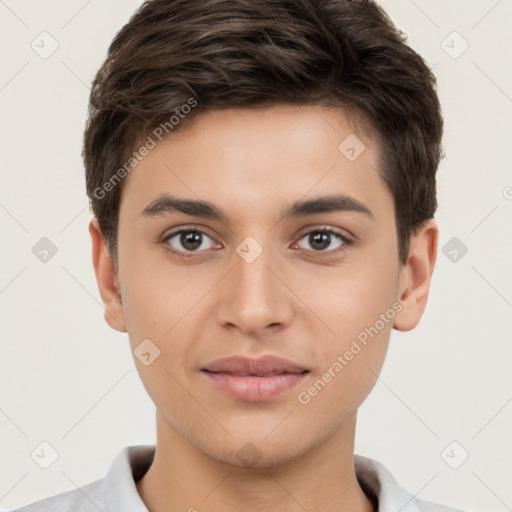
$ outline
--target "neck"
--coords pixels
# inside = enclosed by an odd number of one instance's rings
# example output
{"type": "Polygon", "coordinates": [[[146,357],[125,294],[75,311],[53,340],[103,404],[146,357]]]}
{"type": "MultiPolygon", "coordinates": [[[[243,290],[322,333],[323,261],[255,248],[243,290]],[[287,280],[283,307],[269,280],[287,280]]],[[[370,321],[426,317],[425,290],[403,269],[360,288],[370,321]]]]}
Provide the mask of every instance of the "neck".
{"type": "Polygon", "coordinates": [[[356,415],[352,417],[343,428],[322,445],[315,447],[291,461],[269,467],[241,467],[216,460],[199,450],[174,430],[157,411],[157,442],[154,460],[149,470],[136,485],[141,497],[150,512],[211,512],[221,510],[228,512],[247,510],[254,512],[296,512],[306,510],[310,512],[339,512],[347,510],[354,512],[374,512],[374,507],[357,482],[353,461],[353,455],[356,415]]]}

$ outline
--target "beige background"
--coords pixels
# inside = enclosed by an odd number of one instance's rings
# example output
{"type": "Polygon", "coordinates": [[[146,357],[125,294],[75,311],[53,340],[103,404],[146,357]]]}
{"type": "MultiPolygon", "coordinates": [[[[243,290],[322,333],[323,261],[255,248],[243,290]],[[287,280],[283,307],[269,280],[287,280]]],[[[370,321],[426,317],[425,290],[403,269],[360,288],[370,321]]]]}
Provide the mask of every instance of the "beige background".
{"type": "MultiPolygon", "coordinates": [[[[94,276],[87,227],[89,216],[80,150],[90,83],[116,30],[120,29],[139,2],[133,0],[69,1],[0,0],[0,127],[1,159],[0,219],[2,242],[0,273],[1,352],[0,365],[0,510],[5,510],[86,484],[105,475],[113,458],[125,445],[155,442],[154,409],[141,384],[129,351],[127,336],[111,330],[105,322],[94,276]],[[30,454],[45,440],[58,451],[58,459],[47,470],[37,466],[30,454]],[[59,44],[55,52],[44,60],[30,46],[44,30],[59,44]],[[31,249],[43,237],[48,237],[59,251],[45,264],[35,257],[31,249]]],[[[386,0],[381,2],[401,29],[409,34],[411,44],[435,68],[446,122],[445,148],[447,155],[439,170],[439,201],[440,249],[427,311],[419,327],[411,333],[393,333],[389,355],[377,386],[361,409],[356,451],[382,461],[405,487],[422,498],[479,512],[512,510],[512,392],[510,364],[512,360],[512,249],[511,234],[512,206],[512,77],[511,44],[512,2],[508,0],[386,0]],[[453,248],[448,243],[463,243],[469,251],[453,263],[453,248]],[[441,455],[453,465],[468,451],[470,457],[457,469],[450,468],[441,455]]]]}

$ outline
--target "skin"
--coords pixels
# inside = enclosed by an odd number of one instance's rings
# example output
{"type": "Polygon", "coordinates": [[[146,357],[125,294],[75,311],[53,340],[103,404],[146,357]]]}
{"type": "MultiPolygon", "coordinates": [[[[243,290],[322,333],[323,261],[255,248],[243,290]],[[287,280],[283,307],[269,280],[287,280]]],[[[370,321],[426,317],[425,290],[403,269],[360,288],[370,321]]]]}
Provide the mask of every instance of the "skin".
{"type": "Polygon", "coordinates": [[[132,351],[147,337],[160,349],[160,355],[149,367],[134,358],[142,382],[156,406],[157,437],[155,461],[136,488],[151,512],[197,511],[342,511],[367,512],[375,510],[355,478],[353,455],[357,410],[374,385],[385,358],[392,327],[403,332],[415,328],[424,311],[437,252],[438,227],[432,218],[412,237],[407,264],[399,264],[393,197],[378,174],[378,143],[358,128],[342,110],[325,107],[279,105],[264,109],[234,109],[207,112],[159,142],[126,178],[121,198],[118,240],[118,269],[117,276],[96,219],[90,222],[94,267],[108,325],[121,332],[128,332],[132,351]],[[274,353],[311,370],[301,385],[267,402],[249,402],[230,398],[211,386],[199,369],[215,359],[233,355],[257,356],[274,353]],[[297,394],[310,388],[349,347],[358,334],[374,324],[394,303],[402,308],[332,380],[306,404],[299,403],[297,394]],[[170,212],[158,218],[143,217],[139,213],[164,192],[186,199],[208,200],[228,214],[228,222],[170,212]],[[295,201],[337,193],[351,196],[370,208],[374,218],[350,210],[283,219],[282,212],[295,201]],[[198,228],[207,232],[198,250],[180,243],[180,236],[165,240],[164,236],[180,228],[198,228]],[[337,148],[348,134],[356,134],[367,148],[355,161],[349,161],[337,148]],[[306,235],[319,228],[331,228],[354,241],[346,247],[334,234],[323,249],[306,235]],[[264,249],[260,256],[248,264],[235,250],[248,235],[264,249]],[[249,449],[260,457],[254,465],[247,464],[236,455],[248,442],[255,446],[249,449]],[[193,255],[182,258],[172,255],[165,247],[193,255]]]}

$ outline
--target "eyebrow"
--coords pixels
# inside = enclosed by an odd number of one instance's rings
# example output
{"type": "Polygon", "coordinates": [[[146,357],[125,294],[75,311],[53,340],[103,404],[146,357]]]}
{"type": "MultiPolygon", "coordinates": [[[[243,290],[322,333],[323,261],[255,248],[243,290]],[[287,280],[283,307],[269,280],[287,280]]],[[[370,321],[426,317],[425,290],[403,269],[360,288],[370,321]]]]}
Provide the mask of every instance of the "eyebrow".
{"type": "MultiPolygon", "coordinates": [[[[215,219],[225,223],[229,221],[229,217],[226,213],[210,202],[199,200],[183,199],[164,194],[149,204],[139,215],[149,218],[154,217],[163,216],[169,213],[181,213],[192,216],[215,219]]],[[[345,211],[360,213],[375,221],[375,217],[369,208],[356,199],[346,195],[339,194],[335,195],[323,196],[307,200],[301,200],[294,203],[283,212],[281,218],[289,218],[302,217],[310,215],[345,211]]]]}

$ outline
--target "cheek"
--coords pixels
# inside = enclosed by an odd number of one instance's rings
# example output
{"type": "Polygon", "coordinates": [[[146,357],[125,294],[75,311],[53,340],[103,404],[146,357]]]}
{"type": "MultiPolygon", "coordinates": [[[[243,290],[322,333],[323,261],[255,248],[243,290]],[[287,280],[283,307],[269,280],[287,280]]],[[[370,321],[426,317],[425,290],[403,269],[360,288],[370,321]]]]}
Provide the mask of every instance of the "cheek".
{"type": "Polygon", "coordinates": [[[330,302],[331,312],[328,320],[335,334],[328,332],[321,339],[316,351],[320,364],[305,387],[301,388],[297,400],[301,407],[305,407],[305,413],[311,418],[322,417],[334,428],[353,414],[368,395],[373,387],[384,362],[387,350],[395,312],[388,299],[375,300],[375,296],[369,297],[367,293],[350,294],[350,300],[340,299],[336,305],[330,302]]]}
{"type": "Polygon", "coordinates": [[[209,276],[194,274],[191,267],[185,268],[173,267],[163,259],[148,261],[141,254],[133,253],[125,258],[122,278],[123,290],[123,309],[129,328],[129,332],[134,335],[148,337],[153,336],[164,341],[169,333],[177,323],[193,314],[192,306],[198,302],[211,286],[209,276]]]}
{"type": "Polygon", "coordinates": [[[134,360],[140,376],[148,393],[157,404],[163,403],[170,396],[179,402],[182,392],[178,383],[186,380],[189,367],[186,361],[192,361],[192,354],[197,348],[197,326],[202,325],[200,301],[211,287],[211,276],[192,275],[192,266],[185,271],[160,264],[147,266],[132,255],[128,260],[130,264],[126,264],[123,306],[132,351],[134,351],[134,360]],[[136,355],[144,351],[158,354],[153,363],[147,366],[136,355]]]}
{"type": "Polygon", "coordinates": [[[318,286],[308,293],[308,303],[316,305],[314,312],[330,329],[323,329],[316,350],[321,362],[319,374],[314,377],[320,380],[317,387],[325,400],[333,400],[340,405],[350,400],[352,406],[358,406],[370,391],[383,364],[397,307],[395,303],[396,283],[396,271],[388,261],[388,269],[375,257],[367,262],[340,269],[328,279],[317,281],[318,286]]]}
{"type": "Polygon", "coordinates": [[[393,304],[396,297],[396,286],[397,276],[393,270],[385,269],[377,264],[360,265],[338,269],[339,271],[316,281],[316,286],[309,286],[305,296],[312,312],[322,320],[329,329],[325,329],[324,339],[330,340],[329,345],[340,349],[348,341],[355,338],[367,328],[374,326],[378,321],[378,330],[390,332],[389,323],[384,317],[385,326],[380,320],[382,315],[394,316],[393,304]]]}

